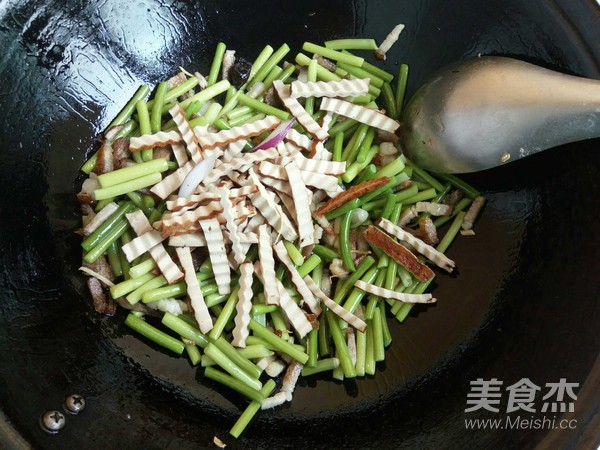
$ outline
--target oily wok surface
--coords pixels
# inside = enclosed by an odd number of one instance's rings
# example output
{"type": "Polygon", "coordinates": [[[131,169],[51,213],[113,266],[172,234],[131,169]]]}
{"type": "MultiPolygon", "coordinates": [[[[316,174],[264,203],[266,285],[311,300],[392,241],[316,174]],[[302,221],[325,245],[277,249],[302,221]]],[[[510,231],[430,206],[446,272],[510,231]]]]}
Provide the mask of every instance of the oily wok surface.
{"type": "Polygon", "coordinates": [[[237,442],[226,434],[245,404],[240,398],[206,379],[183,358],[176,358],[133,335],[123,324],[124,313],[110,319],[94,313],[79,268],[80,256],[79,238],[73,232],[80,222],[74,197],[83,179],[78,169],[95,146],[95,139],[143,81],[152,86],[173,74],[179,66],[206,72],[219,40],[251,61],[265,45],[290,44],[290,60],[306,39],[318,43],[330,38],[360,36],[382,39],[397,22],[408,25],[382,67],[395,74],[401,61],[410,64],[409,94],[443,64],[481,54],[508,55],[586,77],[600,78],[600,13],[594,1],[395,1],[274,2],[88,1],[15,1],[0,5],[2,134],[0,162],[0,410],[5,417],[0,426],[0,448],[205,448],[216,434],[232,448],[524,448],[590,444],[597,439],[598,401],[599,296],[597,207],[600,194],[598,140],[573,144],[497,169],[465,177],[489,198],[483,215],[475,227],[476,237],[459,237],[448,252],[458,265],[458,275],[438,275],[434,288],[438,305],[416,308],[402,326],[390,321],[394,340],[375,376],[339,384],[326,377],[301,380],[291,404],[260,415],[237,442]],[[496,378],[508,385],[526,377],[539,386],[562,378],[584,385],[574,411],[579,422],[576,430],[465,430],[464,419],[505,417],[505,413],[464,413],[470,380],[496,378]],[[87,399],[87,408],[80,416],[67,416],[67,427],[56,435],[48,435],[39,428],[40,413],[61,407],[65,396],[75,391],[87,399]]]}

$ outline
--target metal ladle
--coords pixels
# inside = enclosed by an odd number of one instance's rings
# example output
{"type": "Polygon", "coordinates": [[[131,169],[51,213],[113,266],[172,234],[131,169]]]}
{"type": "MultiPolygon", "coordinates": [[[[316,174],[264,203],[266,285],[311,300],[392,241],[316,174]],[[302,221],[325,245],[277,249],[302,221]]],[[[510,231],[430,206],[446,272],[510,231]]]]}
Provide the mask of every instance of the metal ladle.
{"type": "Polygon", "coordinates": [[[418,90],[408,103],[402,114],[401,144],[407,156],[419,166],[435,172],[456,173],[474,172],[502,165],[559,145],[600,136],[600,81],[562,74],[531,64],[505,57],[479,57],[446,67],[418,90]]]}

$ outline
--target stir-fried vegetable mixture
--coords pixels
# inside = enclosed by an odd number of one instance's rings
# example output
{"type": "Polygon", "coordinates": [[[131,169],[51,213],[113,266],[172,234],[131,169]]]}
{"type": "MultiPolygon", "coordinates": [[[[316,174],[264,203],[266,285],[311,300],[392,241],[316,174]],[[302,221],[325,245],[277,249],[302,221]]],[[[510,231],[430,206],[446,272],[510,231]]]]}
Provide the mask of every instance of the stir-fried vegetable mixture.
{"type": "Polygon", "coordinates": [[[451,273],[456,264],[443,254],[462,227],[470,230],[483,201],[476,190],[454,176],[428,173],[404,158],[398,143],[399,116],[403,105],[408,69],[401,64],[398,79],[348,50],[376,50],[381,58],[402,29],[398,27],[381,48],[371,39],[330,40],[322,46],[306,42],[292,63],[284,61],[290,49],[285,44],[276,50],[267,45],[251,65],[220,42],[208,74],[182,72],[156,86],[152,97],[150,87],[142,85],[105,132],[100,148],[82,167],[87,177],[78,196],[83,212],[83,266],[96,311],[113,315],[118,304],[130,310],[124,323],[140,334],[178,355],[185,352],[193,365],[200,365],[205,376],[242,394],[250,403],[229,432],[237,438],[259,409],[268,409],[291,400],[298,378],[327,372],[336,380],[373,375],[392,340],[387,320],[404,321],[415,303],[433,303],[436,298],[425,292],[438,270],[451,273]]]}

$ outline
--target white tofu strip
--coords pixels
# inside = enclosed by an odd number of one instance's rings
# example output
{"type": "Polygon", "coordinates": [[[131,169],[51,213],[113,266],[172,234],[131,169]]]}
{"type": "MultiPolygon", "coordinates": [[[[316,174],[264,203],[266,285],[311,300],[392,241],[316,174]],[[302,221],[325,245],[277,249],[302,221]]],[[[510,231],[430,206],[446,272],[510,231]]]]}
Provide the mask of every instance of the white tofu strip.
{"type": "Polygon", "coordinates": [[[260,181],[252,169],[249,172],[251,182],[258,187],[258,192],[249,195],[252,202],[255,207],[265,218],[270,225],[280,234],[286,239],[290,241],[295,241],[298,236],[292,224],[287,216],[283,212],[280,206],[276,204],[273,198],[260,181]]]}
{"type": "Polygon", "coordinates": [[[118,205],[114,202],[110,202],[103,207],[90,221],[86,223],[85,227],[83,228],[83,232],[84,236],[87,236],[94,232],[104,221],[118,209],[118,205]]]}
{"type": "Polygon", "coordinates": [[[419,253],[427,258],[439,267],[444,269],[449,272],[452,272],[455,267],[455,262],[431,246],[427,244],[420,239],[405,231],[401,228],[395,225],[387,219],[381,218],[377,223],[377,225],[387,232],[401,240],[409,244],[419,253]]]}
{"type": "Polygon", "coordinates": [[[261,177],[261,181],[265,186],[269,186],[277,191],[286,195],[291,196],[292,192],[291,187],[287,180],[283,180],[275,178],[272,178],[268,176],[261,177]]]}
{"type": "Polygon", "coordinates": [[[321,299],[326,307],[343,320],[355,328],[362,332],[366,331],[367,325],[364,321],[341,306],[328,297],[317,285],[308,274],[304,279],[304,280],[309,288],[315,296],[321,299]]]}
{"type": "Polygon", "coordinates": [[[362,79],[347,79],[328,81],[318,81],[314,82],[308,81],[293,81],[290,85],[290,95],[292,98],[307,97],[354,97],[363,95],[368,93],[369,83],[369,78],[362,79]]]}
{"type": "Polygon", "coordinates": [[[221,195],[220,203],[223,209],[222,215],[225,219],[225,225],[232,243],[232,247],[233,257],[237,264],[238,265],[244,261],[245,255],[237,225],[235,222],[235,218],[233,209],[233,205],[229,196],[227,190],[221,188],[216,191],[221,195]]]}
{"type": "Polygon", "coordinates": [[[244,172],[249,169],[257,163],[264,160],[273,159],[278,156],[278,151],[275,149],[269,149],[256,152],[243,154],[241,157],[235,158],[229,162],[216,165],[212,172],[202,181],[203,185],[208,186],[217,182],[222,177],[228,175],[228,173],[235,171],[242,171],[244,172]]]}
{"type": "Polygon", "coordinates": [[[341,188],[337,177],[323,174],[321,173],[301,170],[302,177],[305,185],[315,187],[315,188],[324,190],[333,195],[339,192],[341,188]]]}
{"type": "Polygon", "coordinates": [[[186,115],[184,110],[179,104],[175,104],[169,111],[186,145],[191,157],[195,164],[197,164],[204,159],[203,158],[194,133],[186,119],[186,115]]]}
{"type": "Polygon", "coordinates": [[[165,177],[158,183],[153,186],[150,190],[152,192],[162,199],[166,199],[169,195],[180,187],[188,173],[191,171],[195,164],[191,161],[188,162],[169,175],[165,177]]]}
{"type": "Polygon", "coordinates": [[[180,263],[184,269],[186,289],[194,312],[194,316],[202,333],[207,334],[213,327],[212,319],[204,300],[194,268],[190,250],[189,247],[178,247],[176,250],[180,263]]]}
{"type": "Polygon", "coordinates": [[[223,162],[230,162],[234,158],[238,157],[242,152],[247,142],[248,141],[244,139],[240,139],[229,144],[223,154],[222,158],[223,162]]]}
{"type": "Polygon", "coordinates": [[[174,247],[181,247],[185,246],[190,247],[204,247],[207,245],[204,236],[200,231],[195,233],[187,233],[169,237],[168,245],[174,247]]]}
{"type": "Polygon", "coordinates": [[[338,176],[344,174],[346,170],[346,162],[324,161],[323,160],[311,159],[305,157],[300,153],[294,156],[293,158],[300,170],[338,176]]]}
{"type": "Polygon", "coordinates": [[[216,133],[209,133],[205,134],[200,132],[195,134],[199,143],[203,150],[210,149],[219,146],[224,146],[234,141],[259,135],[278,126],[280,122],[279,118],[270,115],[262,119],[226,130],[222,130],[216,133]]]}
{"type": "Polygon", "coordinates": [[[306,317],[304,311],[294,302],[281,282],[277,279],[275,279],[280,295],[279,304],[281,308],[293,327],[302,338],[312,330],[312,326],[306,317]]]}
{"type": "Polygon", "coordinates": [[[347,101],[333,98],[325,97],[321,103],[321,109],[324,110],[333,112],[377,128],[394,133],[399,126],[399,123],[376,110],[361,105],[357,105],[347,101]]]}
{"type": "Polygon", "coordinates": [[[282,241],[280,241],[273,247],[278,258],[286,267],[290,275],[291,280],[304,302],[312,313],[319,315],[321,312],[321,308],[318,303],[313,294],[306,284],[304,280],[300,275],[292,262],[282,241]]]}
{"type": "Polygon", "coordinates": [[[414,206],[416,212],[427,212],[435,216],[449,215],[452,211],[452,207],[449,205],[433,202],[417,202],[414,206]]]}
{"type": "Polygon", "coordinates": [[[173,144],[183,143],[184,141],[182,135],[177,131],[173,130],[168,132],[160,132],[152,134],[145,134],[141,136],[131,138],[129,144],[129,149],[131,152],[135,152],[156,147],[162,147],[173,144]]]}
{"type": "MultiPolygon", "coordinates": [[[[166,251],[162,243],[160,243],[148,250],[155,262],[168,283],[170,284],[184,277],[184,275],[177,266],[166,251]]],[[[126,217],[132,227],[138,236],[142,235],[147,232],[152,230],[152,227],[144,214],[140,209],[131,213],[126,214],[126,217]]]]}
{"type": "Polygon", "coordinates": [[[323,141],[319,141],[314,144],[313,151],[311,152],[311,156],[312,160],[329,161],[333,160],[333,154],[326,149],[324,145],[323,141]]]}
{"type": "Polygon", "coordinates": [[[413,294],[403,293],[379,287],[361,280],[357,280],[354,285],[356,287],[368,293],[370,293],[386,299],[393,299],[408,303],[433,303],[437,300],[430,294],[413,294]]]}
{"type": "Polygon", "coordinates": [[[303,182],[301,173],[295,161],[291,160],[284,166],[289,180],[292,192],[292,196],[294,204],[298,227],[299,242],[301,248],[314,245],[314,231],[312,218],[309,205],[309,198],[307,194],[307,188],[303,182]]]}
{"type": "Polygon", "coordinates": [[[159,231],[155,230],[150,230],[135,238],[131,241],[123,245],[122,249],[126,257],[129,262],[148,251],[153,247],[164,240],[161,236],[159,231]]]}
{"type": "Polygon", "coordinates": [[[178,166],[181,167],[186,164],[189,160],[186,150],[186,147],[182,144],[176,143],[171,145],[172,151],[176,161],[177,161],[178,166]]]}
{"type": "Polygon", "coordinates": [[[258,236],[259,240],[258,247],[260,268],[262,277],[266,304],[275,305],[279,305],[279,291],[275,282],[276,276],[271,237],[267,225],[260,225],[258,228],[258,236]]]}
{"type": "Polygon", "coordinates": [[[246,348],[246,339],[249,334],[248,326],[251,320],[252,298],[253,264],[250,262],[244,262],[239,267],[240,274],[239,283],[240,288],[238,297],[238,301],[236,305],[236,315],[234,320],[235,326],[232,332],[232,345],[236,347],[246,348]]]}
{"type": "Polygon", "coordinates": [[[211,218],[224,211],[219,201],[212,201],[206,205],[200,206],[192,210],[189,210],[177,215],[174,213],[169,215],[162,220],[162,229],[163,229],[175,226],[183,227],[186,223],[194,223],[206,219],[211,218]]]}
{"type": "Polygon", "coordinates": [[[205,237],[209,251],[209,255],[218,289],[219,294],[223,295],[231,293],[231,277],[229,265],[225,249],[225,245],[219,222],[216,218],[202,220],[199,222],[205,237]]]}
{"type": "MultiPolygon", "coordinates": [[[[188,197],[170,197],[171,199],[166,202],[167,209],[173,211],[179,210],[184,207],[196,205],[204,201],[217,200],[220,198],[215,189],[207,188],[199,194],[193,194],[188,197]]],[[[257,191],[257,188],[252,186],[246,186],[239,188],[228,189],[228,197],[231,199],[236,199],[241,197],[245,197],[251,193],[257,191]]]]}
{"type": "Polygon", "coordinates": [[[280,80],[274,80],[273,86],[277,92],[282,102],[286,108],[304,128],[309,133],[314,137],[320,140],[324,140],[328,137],[328,133],[324,130],[321,127],[304,108],[297,99],[290,97],[290,88],[280,80]]]}
{"type": "Polygon", "coordinates": [[[293,128],[291,128],[286,135],[285,139],[306,150],[310,149],[312,141],[309,137],[299,132],[293,128]]]}

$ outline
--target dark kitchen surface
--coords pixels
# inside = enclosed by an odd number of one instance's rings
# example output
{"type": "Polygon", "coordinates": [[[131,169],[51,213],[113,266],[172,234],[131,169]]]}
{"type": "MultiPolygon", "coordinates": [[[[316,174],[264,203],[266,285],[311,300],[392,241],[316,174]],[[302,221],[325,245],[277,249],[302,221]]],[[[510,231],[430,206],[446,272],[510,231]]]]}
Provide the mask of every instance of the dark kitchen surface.
{"type": "Polygon", "coordinates": [[[435,306],[415,308],[402,326],[390,320],[394,341],[375,377],[340,383],[326,378],[302,380],[290,405],[261,414],[237,442],[227,434],[245,402],[206,379],[183,358],[176,358],[136,337],[123,324],[124,313],[109,319],[94,313],[80,273],[79,238],[72,232],[80,225],[74,197],[83,178],[78,171],[100,133],[142,82],[152,85],[173,74],[178,66],[206,72],[217,42],[222,41],[251,61],[267,42],[275,47],[286,41],[291,47],[290,60],[306,39],[318,43],[334,37],[363,36],[382,40],[397,22],[408,25],[383,66],[393,74],[402,62],[410,64],[410,93],[436,69],[453,61],[482,54],[509,55],[582,76],[600,79],[600,13],[594,1],[440,1],[428,0],[361,2],[237,2],[107,1],[19,1],[0,3],[0,86],[1,118],[0,179],[0,407],[10,423],[0,425],[0,446],[23,448],[14,436],[19,435],[31,446],[50,449],[78,448],[179,449],[210,447],[215,434],[233,448],[531,448],[548,438],[555,446],[591,444],[599,412],[597,359],[600,346],[598,200],[600,194],[598,140],[573,144],[501,168],[465,177],[484,192],[489,201],[472,237],[459,237],[448,253],[458,264],[458,275],[437,277],[435,306]],[[497,378],[510,385],[526,377],[540,386],[563,378],[583,385],[589,375],[593,396],[576,404],[577,429],[547,436],[548,430],[465,430],[464,419],[505,417],[499,413],[464,413],[470,380],[497,378]],[[67,415],[67,426],[55,436],[42,432],[37,421],[44,410],[61,409],[64,398],[74,392],[85,396],[88,407],[78,416],[67,415]]]}

